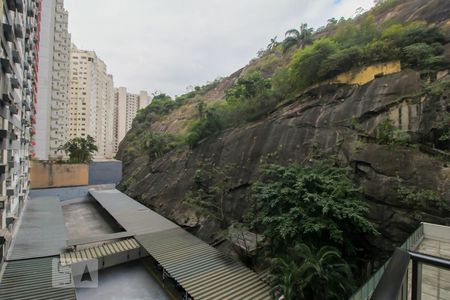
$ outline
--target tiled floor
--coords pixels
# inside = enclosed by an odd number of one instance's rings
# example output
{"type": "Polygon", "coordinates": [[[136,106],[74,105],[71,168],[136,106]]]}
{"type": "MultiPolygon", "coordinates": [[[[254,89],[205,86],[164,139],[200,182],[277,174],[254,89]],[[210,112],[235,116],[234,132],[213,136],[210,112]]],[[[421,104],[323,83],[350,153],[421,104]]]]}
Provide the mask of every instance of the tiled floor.
{"type": "MultiPolygon", "coordinates": [[[[422,271],[422,300],[450,300],[450,271],[441,269],[423,264],[422,271]]],[[[450,259],[450,242],[435,240],[425,238],[416,251],[423,253],[448,259],[450,259]]]]}

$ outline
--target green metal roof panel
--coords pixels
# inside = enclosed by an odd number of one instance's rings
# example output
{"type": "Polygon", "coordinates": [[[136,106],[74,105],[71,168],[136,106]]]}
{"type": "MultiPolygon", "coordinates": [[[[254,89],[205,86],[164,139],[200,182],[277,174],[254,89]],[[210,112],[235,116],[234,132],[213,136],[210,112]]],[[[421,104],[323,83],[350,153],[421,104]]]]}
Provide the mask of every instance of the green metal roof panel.
{"type": "Polygon", "coordinates": [[[57,300],[69,300],[76,299],[75,289],[73,285],[73,281],[70,267],[59,267],[58,272],[53,272],[53,259],[58,260],[58,258],[50,258],[52,257],[7,262],[3,276],[0,282],[0,299],[5,300],[21,299],[44,300],[52,299],[57,300]],[[59,287],[54,287],[60,284],[66,284],[65,288],[59,287]]]}
{"type": "Polygon", "coordinates": [[[7,261],[53,256],[58,255],[65,250],[67,243],[67,236],[68,236],[60,201],[58,197],[43,197],[39,198],[31,198],[26,204],[17,233],[14,238],[12,245],[7,257],[7,261]]]}
{"type": "Polygon", "coordinates": [[[173,278],[195,299],[271,299],[270,287],[260,280],[256,274],[238,262],[179,227],[178,228],[136,236],[136,240],[147,250],[152,257],[156,259],[173,278]]]}

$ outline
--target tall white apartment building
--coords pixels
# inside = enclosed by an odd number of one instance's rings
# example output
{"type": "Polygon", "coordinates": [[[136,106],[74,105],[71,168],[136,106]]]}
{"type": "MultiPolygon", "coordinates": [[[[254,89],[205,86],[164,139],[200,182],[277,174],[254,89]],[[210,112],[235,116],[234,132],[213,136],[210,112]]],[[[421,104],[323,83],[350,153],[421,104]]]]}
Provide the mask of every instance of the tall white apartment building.
{"type": "Polygon", "coordinates": [[[142,91],[138,94],[128,93],[126,87],[120,87],[115,90],[115,94],[116,112],[115,117],[114,140],[114,153],[116,153],[119,145],[125,136],[127,132],[131,129],[133,121],[136,115],[138,110],[146,107],[150,102],[150,98],[147,91],[142,91]]]}
{"type": "Polygon", "coordinates": [[[72,45],[70,64],[69,105],[69,140],[78,137],[86,138],[89,135],[95,139],[98,150],[96,156],[103,157],[112,157],[112,142],[107,138],[112,136],[112,132],[111,119],[114,114],[113,79],[112,75],[108,74],[106,64],[98,57],[94,51],[79,50],[75,45],[72,45]]]}
{"type": "Polygon", "coordinates": [[[35,133],[37,93],[39,50],[39,32],[41,16],[41,0],[18,0],[16,1],[0,1],[0,16],[2,25],[0,32],[0,137],[0,269],[6,253],[11,244],[11,239],[20,218],[23,207],[29,196],[29,158],[34,155],[33,148],[35,144],[35,133]]]}
{"type": "Polygon", "coordinates": [[[53,159],[64,155],[57,149],[68,140],[68,101],[69,78],[70,66],[69,61],[70,57],[71,37],[68,31],[68,13],[64,8],[64,0],[42,0],[42,15],[39,56],[39,70],[38,91],[37,112],[36,135],[36,143],[35,150],[37,158],[44,160],[53,159]]]}

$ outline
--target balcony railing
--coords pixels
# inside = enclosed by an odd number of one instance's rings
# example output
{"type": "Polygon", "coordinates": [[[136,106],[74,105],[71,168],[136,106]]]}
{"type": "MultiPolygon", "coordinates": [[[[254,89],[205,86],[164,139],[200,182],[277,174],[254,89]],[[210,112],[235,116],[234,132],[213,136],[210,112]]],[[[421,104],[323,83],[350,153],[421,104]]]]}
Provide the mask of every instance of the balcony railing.
{"type": "Polygon", "coordinates": [[[422,285],[422,265],[427,265],[439,268],[440,269],[450,270],[450,260],[445,259],[438,257],[416,252],[397,249],[391,259],[384,274],[372,295],[371,300],[404,300],[409,299],[408,286],[408,269],[410,261],[412,261],[411,284],[411,300],[420,300],[422,295],[421,287],[422,285]]]}
{"type": "MultiPolygon", "coordinates": [[[[348,300],[369,300],[375,289],[378,285],[386,270],[387,269],[391,259],[389,259],[361,288],[356,291],[356,293],[348,300]]],[[[400,248],[405,251],[415,250],[422,241],[424,237],[424,226],[422,223],[419,228],[412,234],[400,248]]]]}

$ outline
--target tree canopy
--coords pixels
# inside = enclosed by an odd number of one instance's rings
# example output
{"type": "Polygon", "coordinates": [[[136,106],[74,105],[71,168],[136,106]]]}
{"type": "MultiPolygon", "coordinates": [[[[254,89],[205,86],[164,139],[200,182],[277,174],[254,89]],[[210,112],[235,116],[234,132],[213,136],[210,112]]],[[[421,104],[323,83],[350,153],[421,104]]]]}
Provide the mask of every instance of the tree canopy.
{"type": "Polygon", "coordinates": [[[328,245],[333,245],[350,253],[355,250],[359,237],[363,234],[376,234],[375,228],[365,217],[368,208],[362,200],[359,188],[348,178],[345,170],[326,163],[315,162],[310,166],[301,166],[291,165],[287,167],[276,165],[268,166],[264,171],[264,179],[254,185],[254,195],[257,201],[259,212],[258,222],[263,226],[265,235],[270,238],[275,252],[281,249],[291,246],[292,241],[300,241],[318,247],[328,245]]]}
{"type": "Polygon", "coordinates": [[[98,150],[97,146],[95,145],[95,141],[92,137],[88,135],[87,138],[78,137],[70,140],[63,145],[58,150],[63,151],[69,156],[69,161],[72,163],[85,163],[89,162],[92,158],[93,154],[98,150]]]}

